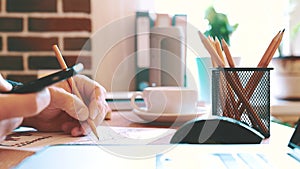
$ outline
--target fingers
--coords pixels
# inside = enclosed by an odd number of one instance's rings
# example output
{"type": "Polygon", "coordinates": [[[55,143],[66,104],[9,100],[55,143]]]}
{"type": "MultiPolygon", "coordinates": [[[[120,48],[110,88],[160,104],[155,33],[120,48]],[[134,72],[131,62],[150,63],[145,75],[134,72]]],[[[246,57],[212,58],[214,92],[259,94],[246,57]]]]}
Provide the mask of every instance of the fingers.
{"type": "Polygon", "coordinates": [[[12,118],[8,119],[0,120],[0,142],[4,140],[6,135],[13,131],[16,128],[20,125],[23,119],[24,118],[12,118]]]}
{"type": "Polygon", "coordinates": [[[62,110],[69,114],[72,117],[79,120],[80,121],[84,121],[88,119],[89,115],[89,111],[85,104],[75,95],[72,94],[61,88],[52,86],[54,87],[49,87],[49,90],[51,94],[51,107],[54,107],[62,110]]]}
{"type": "Polygon", "coordinates": [[[6,92],[11,90],[12,89],[12,85],[9,83],[4,79],[3,78],[1,74],[0,75],[0,93],[1,91],[4,92],[5,91],[6,92]]]}
{"type": "Polygon", "coordinates": [[[110,110],[110,109],[105,99],[106,97],[106,91],[104,87],[103,87],[98,83],[92,80],[85,76],[79,75],[78,75],[74,77],[74,80],[78,89],[82,95],[83,98],[89,101],[85,101],[88,103],[90,113],[89,116],[92,119],[96,119],[94,118],[99,117],[99,113],[100,115],[101,113],[100,118],[103,120],[105,116],[110,110]]]}
{"type": "Polygon", "coordinates": [[[93,93],[91,94],[90,99],[91,99],[89,105],[90,117],[91,119],[95,119],[100,113],[103,117],[103,120],[105,116],[110,110],[110,109],[105,99],[105,97],[100,97],[104,94],[101,95],[100,93],[101,89],[99,88],[95,88],[93,93]]]}
{"type": "MultiPolygon", "coordinates": [[[[87,118],[89,118],[94,121],[94,122],[96,126],[100,125],[103,121],[106,115],[110,110],[110,109],[105,99],[106,94],[106,90],[99,84],[93,80],[85,76],[81,75],[77,75],[73,78],[77,88],[80,93],[82,98],[84,102],[88,107],[87,118]]],[[[72,136],[85,135],[92,131],[91,130],[91,129],[87,123],[82,120],[81,125],[81,127],[68,125],[68,126],[69,127],[65,126],[67,130],[68,127],[68,132],[70,132],[72,136]]]]}
{"type": "Polygon", "coordinates": [[[71,134],[72,136],[76,136],[75,137],[84,135],[84,133],[79,123],[77,122],[78,123],[72,122],[67,122],[63,124],[62,127],[62,131],[68,134],[71,134]]]}
{"type": "Polygon", "coordinates": [[[99,110],[97,101],[96,100],[92,100],[89,105],[89,109],[90,115],[89,113],[89,118],[94,119],[95,119],[98,114],[100,114],[98,113],[103,111],[99,110]]]}
{"type": "Polygon", "coordinates": [[[48,89],[45,89],[40,92],[36,93],[24,94],[0,94],[1,105],[0,114],[0,120],[16,117],[28,117],[36,115],[48,106],[50,102],[50,94],[48,89]]]}
{"type": "Polygon", "coordinates": [[[70,134],[75,137],[82,136],[83,135],[87,135],[83,133],[85,132],[84,131],[82,127],[80,126],[76,126],[78,127],[74,127],[71,131],[70,134]]]}
{"type": "Polygon", "coordinates": [[[91,132],[91,130],[87,123],[85,122],[79,122],[81,123],[75,122],[67,122],[62,125],[62,131],[66,133],[66,134],[70,134],[74,137],[76,137],[86,135],[91,132]]]}
{"type": "Polygon", "coordinates": [[[87,96],[84,98],[86,98],[90,99],[90,95],[92,97],[102,97],[104,100],[106,96],[106,92],[105,88],[95,81],[83,75],[77,75],[73,78],[75,82],[78,89],[82,95],[82,97],[87,96]],[[99,89],[100,90],[95,90],[95,89],[99,89]]]}
{"type": "Polygon", "coordinates": [[[73,77],[74,80],[79,91],[84,92],[81,94],[87,93],[85,94],[92,93],[94,88],[95,88],[95,86],[99,85],[98,83],[91,79],[86,76],[82,75],[77,75],[73,77]]]}
{"type": "Polygon", "coordinates": [[[72,129],[71,131],[71,135],[75,137],[84,135],[88,135],[91,131],[91,129],[87,122],[81,122],[81,125],[72,129]]]}

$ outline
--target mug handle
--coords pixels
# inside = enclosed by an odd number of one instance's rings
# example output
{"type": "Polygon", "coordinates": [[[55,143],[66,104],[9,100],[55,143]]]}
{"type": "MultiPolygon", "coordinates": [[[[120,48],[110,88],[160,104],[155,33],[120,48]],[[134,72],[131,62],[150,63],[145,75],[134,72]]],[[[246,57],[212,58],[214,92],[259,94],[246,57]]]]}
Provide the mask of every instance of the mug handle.
{"type": "Polygon", "coordinates": [[[132,107],[134,108],[132,109],[135,109],[141,112],[146,112],[146,110],[145,109],[141,109],[135,102],[135,99],[139,96],[141,96],[143,99],[143,93],[141,92],[135,92],[131,97],[131,102],[130,102],[132,107]]]}

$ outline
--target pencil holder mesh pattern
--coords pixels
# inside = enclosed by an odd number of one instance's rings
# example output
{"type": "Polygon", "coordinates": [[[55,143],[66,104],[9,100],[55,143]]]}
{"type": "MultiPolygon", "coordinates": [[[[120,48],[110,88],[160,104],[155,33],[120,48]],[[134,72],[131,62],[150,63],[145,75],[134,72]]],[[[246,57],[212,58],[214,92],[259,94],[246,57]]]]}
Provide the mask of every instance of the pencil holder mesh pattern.
{"type": "Polygon", "coordinates": [[[212,70],[212,109],[213,115],[226,116],[240,121],[246,124],[255,129],[261,133],[266,137],[270,137],[270,71],[273,68],[218,68],[212,70]]]}

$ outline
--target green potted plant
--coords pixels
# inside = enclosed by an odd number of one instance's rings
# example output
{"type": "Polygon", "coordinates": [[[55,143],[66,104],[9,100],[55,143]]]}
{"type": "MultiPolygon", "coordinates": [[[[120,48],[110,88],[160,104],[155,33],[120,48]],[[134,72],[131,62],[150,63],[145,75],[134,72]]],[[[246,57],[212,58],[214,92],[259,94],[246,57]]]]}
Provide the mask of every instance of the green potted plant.
{"type": "MultiPolygon", "coordinates": [[[[221,39],[224,39],[229,46],[230,44],[230,37],[233,32],[237,29],[238,25],[239,24],[230,25],[226,14],[216,12],[216,11],[213,6],[209,6],[206,10],[204,19],[208,20],[209,28],[209,29],[204,32],[204,35],[208,37],[209,36],[218,38],[221,43],[221,39]]],[[[204,104],[210,104],[211,100],[211,94],[210,96],[211,88],[210,90],[211,84],[210,86],[211,79],[210,81],[211,73],[210,68],[212,67],[211,62],[211,58],[206,56],[200,56],[202,57],[197,57],[196,59],[198,70],[200,90],[199,100],[204,102],[204,104]]],[[[234,57],[236,64],[239,64],[240,58],[238,57],[234,57]]]]}
{"type": "Polygon", "coordinates": [[[210,28],[203,33],[207,36],[216,37],[220,40],[223,38],[229,46],[230,44],[230,35],[237,29],[238,25],[239,24],[230,25],[226,14],[216,12],[216,11],[213,6],[211,6],[207,8],[205,12],[205,19],[208,20],[209,27],[210,28]]]}

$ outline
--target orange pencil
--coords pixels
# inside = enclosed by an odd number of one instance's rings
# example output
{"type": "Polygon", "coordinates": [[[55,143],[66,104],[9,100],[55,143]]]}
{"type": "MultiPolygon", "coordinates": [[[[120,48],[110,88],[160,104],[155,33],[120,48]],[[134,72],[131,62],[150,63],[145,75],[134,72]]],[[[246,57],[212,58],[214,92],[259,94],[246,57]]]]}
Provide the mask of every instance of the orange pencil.
{"type": "MultiPolygon", "coordinates": [[[[53,45],[52,47],[54,51],[58,61],[62,69],[66,69],[67,67],[67,66],[58,47],[57,45],[53,45]]],[[[83,100],[76,86],[75,86],[73,78],[72,77],[67,79],[69,86],[72,90],[74,94],[82,100],[83,100]]],[[[92,130],[92,131],[99,141],[99,135],[98,137],[97,129],[95,124],[92,120],[88,118],[87,121],[92,130]]]]}
{"type": "Polygon", "coordinates": [[[231,68],[235,68],[235,64],[231,54],[228,46],[225,40],[223,38],[221,41],[224,52],[227,59],[227,61],[229,65],[231,68]]]}
{"type": "Polygon", "coordinates": [[[276,44],[279,39],[281,32],[282,31],[279,31],[272,40],[269,45],[261,59],[257,67],[266,67],[266,64],[268,59],[271,54],[272,51],[276,44]]]}

